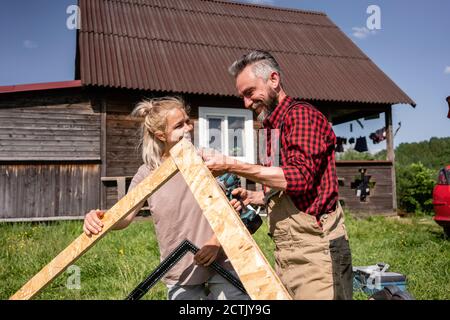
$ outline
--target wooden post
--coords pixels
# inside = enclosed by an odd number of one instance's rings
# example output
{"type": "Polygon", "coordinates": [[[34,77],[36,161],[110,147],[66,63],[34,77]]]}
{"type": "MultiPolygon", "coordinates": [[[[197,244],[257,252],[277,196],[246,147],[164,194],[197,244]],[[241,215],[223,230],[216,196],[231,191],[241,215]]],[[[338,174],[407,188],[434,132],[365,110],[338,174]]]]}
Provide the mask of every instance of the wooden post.
{"type": "MultiPolygon", "coordinates": [[[[101,101],[101,157],[101,173],[100,177],[106,177],[107,163],[107,127],[106,129],[107,123],[107,106],[105,98],[102,98],[101,101]]],[[[99,184],[100,188],[100,206],[103,210],[107,208],[107,200],[106,187],[101,181],[99,184]]]]}
{"type": "Polygon", "coordinates": [[[397,204],[396,181],[395,158],[394,144],[393,140],[394,140],[393,132],[392,117],[392,108],[393,107],[389,106],[385,113],[386,140],[387,156],[387,160],[391,161],[392,163],[391,175],[392,183],[393,210],[396,212],[397,210],[397,204]]]}
{"type": "Polygon", "coordinates": [[[117,188],[118,200],[125,196],[126,192],[126,177],[118,177],[117,180],[117,188]]]}
{"type": "Polygon", "coordinates": [[[188,185],[220,243],[250,297],[255,300],[288,300],[292,299],[264,256],[245,226],[210,172],[196,152],[192,144],[185,140],[181,140],[170,152],[179,170],[188,185]]]}
{"type": "Polygon", "coordinates": [[[109,210],[107,211],[102,219],[104,226],[101,232],[97,235],[87,236],[84,232],[30,280],[16,293],[9,299],[16,300],[30,299],[38,293],[71,264],[73,263],[109,231],[111,230],[114,225],[136,209],[144,201],[163,184],[172,177],[177,170],[173,160],[169,158],[149,177],[145,179],[135,188],[118,202],[109,210]]]}

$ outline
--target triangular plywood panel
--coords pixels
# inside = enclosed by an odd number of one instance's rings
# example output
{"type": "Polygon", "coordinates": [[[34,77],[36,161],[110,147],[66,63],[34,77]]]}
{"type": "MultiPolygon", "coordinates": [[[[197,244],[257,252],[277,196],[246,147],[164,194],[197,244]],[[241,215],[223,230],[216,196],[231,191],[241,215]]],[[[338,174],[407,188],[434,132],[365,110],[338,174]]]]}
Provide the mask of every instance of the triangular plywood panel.
{"type": "Polygon", "coordinates": [[[106,212],[102,220],[104,227],[101,233],[95,236],[88,237],[83,233],[20,289],[11,299],[30,299],[52,281],[91,247],[110,230],[113,225],[128,215],[179,170],[190,188],[234,268],[251,298],[257,300],[292,299],[273,270],[234,209],[201,159],[196,153],[192,144],[186,140],[181,140],[171,151],[171,158],[167,159],[152,175],[144,180],[124,197],[114,206],[106,212]]]}
{"type": "Polygon", "coordinates": [[[212,228],[250,297],[255,300],[267,300],[292,299],[271,267],[247,229],[208,169],[196,152],[191,143],[186,140],[181,140],[170,152],[175,163],[191,190],[205,216],[212,228]]]}

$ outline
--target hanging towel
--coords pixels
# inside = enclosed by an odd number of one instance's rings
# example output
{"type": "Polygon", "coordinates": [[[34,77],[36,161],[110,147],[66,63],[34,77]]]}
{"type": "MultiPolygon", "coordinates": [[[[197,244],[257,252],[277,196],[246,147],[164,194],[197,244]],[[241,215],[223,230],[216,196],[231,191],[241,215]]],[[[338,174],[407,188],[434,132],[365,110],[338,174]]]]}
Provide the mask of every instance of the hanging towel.
{"type": "Polygon", "coordinates": [[[360,137],[356,139],[356,142],[354,150],[360,152],[367,152],[368,150],[366,137],[360,137]]]}

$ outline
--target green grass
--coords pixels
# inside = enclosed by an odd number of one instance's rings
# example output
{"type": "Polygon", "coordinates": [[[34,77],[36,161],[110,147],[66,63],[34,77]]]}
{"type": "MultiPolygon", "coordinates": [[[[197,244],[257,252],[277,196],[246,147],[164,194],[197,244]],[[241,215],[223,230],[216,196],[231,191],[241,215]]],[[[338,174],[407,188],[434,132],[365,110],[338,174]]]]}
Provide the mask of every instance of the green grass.
{"type": "MultiPolygon", "coordinates": [[[[367,265],[385,261],[391,266],[390,270],[406,274],[408,278],[408,289],[418,299],[450,299],[450,241],[445,239],[441,229],[430,218],[394,219],[379,217],[362,220],[357,220],[348,215],[346,222],[350,237],[354,265],[367,265]]],[[[66,285],[71,275],[68,271],[60,275],[35,298],[40,299],[123,299],[159,263],[159,253],[152,222],[148,221],[138,221],[125,230],[110,233],[75,263],[81,269],[81,289],[67,289],[66,285]]],[[[81,221],[41,224],[18,223],[14,224],[0,224],[0,299],[7,299],[82,232],[81,221]]],[[[274,246],[267,234],[267,223],[255,235],[256,240],[272,266],[274,262],[273,254],[274,246]]],[[[145,297],[145,299],[166,299],[166,289],[162,283],[158,283],[145,297]]],[[[356,293],[354,299],[367,299],[363,293],[356,293]]]]}

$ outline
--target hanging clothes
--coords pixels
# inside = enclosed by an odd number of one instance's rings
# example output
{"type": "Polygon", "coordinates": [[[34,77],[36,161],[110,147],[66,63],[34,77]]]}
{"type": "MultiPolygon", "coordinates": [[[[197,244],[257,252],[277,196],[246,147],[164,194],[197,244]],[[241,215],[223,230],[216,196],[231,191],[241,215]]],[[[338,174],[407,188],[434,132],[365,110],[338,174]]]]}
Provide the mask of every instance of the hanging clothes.
{"type": "Polygon", "coordinates": [[[387,128],[383,127],[375,132],[370,134],[369,138],[372,140],[374,144],[377,144],[385,140],[386,138],[386,129],[387,128]]]}
{"type": "Polygon", "coordinates": [[[353,137],[349,139],[349,143],[351,144],[355,143],[355,137],[354,139],[353,137]]]}
{"type": "Polygon", "coordinates": [[[360,137],[356,139],[356,143],[354,149],[355,151],[362,152],[367,152],[368,150],[367,141],[366,137],[360,137]]]}
{"type": "Polygon", "coordinates": [[[336,144],[335,151],[338,152],[344,152],[344,148],[343,145],[346,144],[347,144],[347,139],[342,137],[337,137],[336,140],[336,144]]]}

